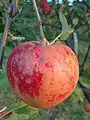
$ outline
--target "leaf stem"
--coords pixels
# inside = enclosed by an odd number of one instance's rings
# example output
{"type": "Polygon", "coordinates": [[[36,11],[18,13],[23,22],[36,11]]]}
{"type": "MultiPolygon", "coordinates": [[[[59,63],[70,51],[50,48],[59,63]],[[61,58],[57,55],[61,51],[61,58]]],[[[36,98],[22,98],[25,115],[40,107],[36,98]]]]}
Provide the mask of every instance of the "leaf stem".
{"type": "Polygon", "coordinates": [[[60,34],[48,45],[50,45],[54,44],[57,40],[57,39],[61,37],[61,34],[60,34]]]}

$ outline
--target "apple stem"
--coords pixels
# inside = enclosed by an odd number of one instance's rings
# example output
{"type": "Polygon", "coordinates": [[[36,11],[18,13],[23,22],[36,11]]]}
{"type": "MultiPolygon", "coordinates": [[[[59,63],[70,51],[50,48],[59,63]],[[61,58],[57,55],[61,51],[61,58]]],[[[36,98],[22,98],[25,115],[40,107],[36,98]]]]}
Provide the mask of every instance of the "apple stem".
{"type": "Polygon", "coordinates": [[[36,14],[36,15],[38,19],[40,30],[40,43],[43,44],[49,44],[49,42],[47,40],[43,31],[42,22],[40,15],[38,10],[37,5],[35,0],[32,0],[34,8],[35,8],[36,14]]]}

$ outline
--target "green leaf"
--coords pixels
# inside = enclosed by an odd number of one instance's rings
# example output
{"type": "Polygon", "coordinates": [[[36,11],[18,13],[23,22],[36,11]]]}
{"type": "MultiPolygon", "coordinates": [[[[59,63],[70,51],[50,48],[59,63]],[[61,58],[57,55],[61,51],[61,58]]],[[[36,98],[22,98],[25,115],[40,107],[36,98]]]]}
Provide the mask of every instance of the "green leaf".
{"type": "Polygon", "coordinates": [[[4,54],[7,58],[9,56],[12,51],[12,49],[10,47],[6,46],[4,52],[4,54]]]}
{"type": "Polygon", "coordinates": [[[25,103],[22,101],[21,101],[17,103],[16,104],[12,110],[13,111],[14,111],[18,114],[23,114],[21,113],[26,114],[31,114],[29,115],[36,113],[37,111],[37,109],[35,108],[33,108],[29,106],[25,103]]]}
{"type": "Polygon", "coordinates": [[[0,33],[3,33],[4,29],[4,25],[2,24],[0,24],[0,33]]]}
{"type": "Polygon", "coordinates": [[[59,12],[59,18],[62,25],[62,31],[64,31],[68,30],[69,26],[68,27],[68,23],[66,19],[66,18],[63,13],[59,12]]]}
{"type": "Polygon", "coordinates": [[[79,108],[75,108],[72,110],[71,111],[69,115],[69,119],[72,120],[83,120],[83,111],[79,108]]]}
{"type": "Polygon", "coordinates": [[[62,25],[62,30],[60,36],[60,40],[66,40],[70,35],[73,31],[75,29],[71,28],[70,24],[69,26],[65,16],[60,12],[59,11],[59,15],[60,21],[62,25]]]}
{"type": "Polygon", "coordinates": [[[7,78],[7,75],[4,73],[3,72],[0,76],[0,93],[3,88],[8,88],[9,86],[7,78]]]}
{"type": "Polygon", "coordinates": [[[15,113],[14,111],[12,114],[8,119],[9,120],[25,120],[28,116],[23,114],[19,114],[21,115],[15,113]]]}
{"type": "Polygon", "coordinates": [[[49,118],[49,116],[45,114],[41,115],[37,120],[48,120],[49,118]]]}
{"type": "Polygon", "coordinates": [[[85,76],[81,76],[80,78],[80,82],[85,86],[89,88],[90,88],[90,77],[85,76]]]}
{"type": "Polygon", "coordinates": [[[72,28],[67,29],[69,30],[63,31],[61,33],[60,39],[64,41],[67,39],[68,39],[68,37],[72,34],[74,29],[72,28]]]}
{"type": "Polygon", "coordinates": [[[79,18],[74,18],[73,21],[72,21],[74,26],[76,26],[77,25],[79,20],[77,19],[79,18]]]}
{"type": "Polygon", "coordinates": [[[84,98],[84,96],[82,90],[77,86],[74,91],[71,97],[71,99],[75,101],[79,101],[83,102],[84,98]]]}

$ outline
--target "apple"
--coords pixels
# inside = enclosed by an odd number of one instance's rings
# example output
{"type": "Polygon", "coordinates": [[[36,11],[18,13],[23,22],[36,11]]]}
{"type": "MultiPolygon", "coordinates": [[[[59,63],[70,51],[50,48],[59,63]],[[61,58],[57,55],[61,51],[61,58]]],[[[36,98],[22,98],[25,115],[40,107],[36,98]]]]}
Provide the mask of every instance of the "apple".
{"type": "Polygon", "coordinates": [[[24,42],[26,43],[22,43],[15,48],[10,55],[7,62],[7,72],[8,80],[12,89],[24,102],[33,107],[38,108],[50,108],[64,101],[71,95],[75,88],[77,84],[79,77],[79,67],[77,58],[73,51],[67,45],[58,43],[51,45],[41,45],[40,43],[34,42],[24,42]]]}
{"type": "Polygon", "coordinates": [[[50,14],[52,10],[50,6],[47,1],[48,0],[40,0],[40,4],[42,4],[40,6],[42,9],[43,14],[50,14]]]}

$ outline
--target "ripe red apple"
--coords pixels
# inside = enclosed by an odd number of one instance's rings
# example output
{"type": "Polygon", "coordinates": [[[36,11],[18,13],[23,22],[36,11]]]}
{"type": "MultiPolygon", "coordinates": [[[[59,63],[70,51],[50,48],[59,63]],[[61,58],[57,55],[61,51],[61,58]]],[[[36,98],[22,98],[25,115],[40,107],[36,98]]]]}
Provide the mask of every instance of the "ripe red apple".
{"type": "Polygon", "coordinates": [[[51,6],[50,8],[49,4],[43,4],[41,8],[42,8],[43,15],[44,14],[50,14],[51,12],[51,6]]]}
{"type": "Polygon", "coordinates": [[[50,14],[51,12],[51,8],[47,1],[48,0],[40,0],[40,4],[42,4],[40,6],[42,9],[43,14],[50,14]]]}
{"type": "Polygon", "coordinates": [[[69,97],[74,90],[78,80],[79,76],[79,70],[78,61],[76,56],[72,50],[67,46],[63,44],[59,44],[59,43],[51,45],[42,45],[38,43],[32,42],[25,42],[16,47],[11,54],[8,59],[7,66],[7,74],[9,82],[14,92],[25,102],[29,105],[33,107],[40,108],[49,108],[54,106],[62,102],[69,97]]]}

